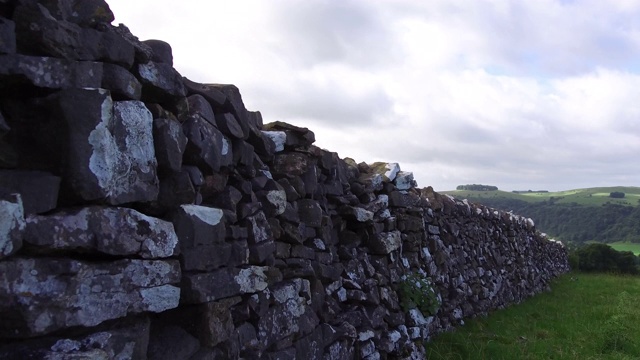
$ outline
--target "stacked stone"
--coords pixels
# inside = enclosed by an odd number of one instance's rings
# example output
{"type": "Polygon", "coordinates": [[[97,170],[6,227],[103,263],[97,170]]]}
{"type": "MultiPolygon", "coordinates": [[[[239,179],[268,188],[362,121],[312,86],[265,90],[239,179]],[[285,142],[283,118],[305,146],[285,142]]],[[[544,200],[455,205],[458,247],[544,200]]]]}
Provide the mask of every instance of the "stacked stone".
{"type": "Polygon", "coordinates": [[[159,40],[139,41],[123,25],[112,27],[113,15],[104,0],[0,0],[0,318],[0,358],[184,359],[237,358],[293,359],[345,359],[424,358],[423,342],[432,335],[479,314],[517,302],[546,289],[551,278],[569,269],[563,245],[543,239],[530,220],[436,194],[430,188],[418,190],[412,174],[394,163],[358,164],[315,146],[313,131],[281,122],[264,124],[260,113],[246,110],[237,86],[196,83],[182,77],[172,66],[171,46],[159,40]],[[431,278],[442,305],[433,316],[401,307],[399,287],[410,272],[431,278]]]}
{"type": "Polygon", "coordinates": [[[523,300],[540,292],[549,290],[549,283],[552,278],[569,270],[566,250],[561,243],[548,239],[536,230],[532,220],[509,213],[499,211],[438,194],[426,188],[423,193],[430,201],[434,211],[424,220],[429,224],[428,248],[424,250],[432,254],[425,259],[430,264],[428,272],[435,282],[444,301],[436,319],[429,327],[432,333],[446,330],[463,323],[463,319],[485,314],[494,309],[500,309],[523,300]]]}

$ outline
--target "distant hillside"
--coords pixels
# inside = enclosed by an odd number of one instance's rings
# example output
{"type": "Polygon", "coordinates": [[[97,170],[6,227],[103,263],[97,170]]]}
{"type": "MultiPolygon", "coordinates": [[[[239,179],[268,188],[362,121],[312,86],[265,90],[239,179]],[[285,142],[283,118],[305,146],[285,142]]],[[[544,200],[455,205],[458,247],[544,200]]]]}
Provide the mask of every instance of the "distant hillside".
{"type": "Polygon", "coordinates": [[[510,211],[533,219],[538,229],[566,242],[582,243],[592,241],[609,243],[622,241],[640,243],[640,187],[600,187],[596,188],[577,189],[559,192],[528,192],[482,191],[446,191],[440,193],[452,195],[457,198],[466,199],[499,209],[510,211]],[[610,193],[624,193],[624,198],[611,198],[610,193]]]}

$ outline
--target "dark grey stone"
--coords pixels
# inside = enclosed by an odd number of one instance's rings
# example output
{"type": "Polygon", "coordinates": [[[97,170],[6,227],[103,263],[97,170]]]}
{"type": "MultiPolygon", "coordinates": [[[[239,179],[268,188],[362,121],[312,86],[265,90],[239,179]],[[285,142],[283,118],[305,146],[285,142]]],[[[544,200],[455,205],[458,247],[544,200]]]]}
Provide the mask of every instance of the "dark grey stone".
{"type": "Polygon", "coordinates": [[[195,95],[191,95],[187,98],[189,106],[189,115],[194,116],[198,115],[200,116],[212,125],[217,126],[215,115],[213,110],[210,104],[203,96],[198,94],[193,94],[195,95]]]}
{"type": "Polygon", "coordinates": [[[180,295],[180,289],[172,285],[180,281],[180,268],[177,260],[122,260],[106,263],[91,263],[68,259],[36,258],[11,258],[0,262],[0,271],[3,275],[0,279],[0,313],[3,319],[0,325],[0,336],[7,338],[18,338],[46,334],[59,329],[75,326],[95,326],[106,320],[115,319],[132,314],[146,312],[161,312],[178,306],[180,295]]]}
{"type": "Polygon", "coordinates": [[[12,54],[16,52],[16,44],[15,23],[12,21],[3,17],[0,17],[0,54],[12,54]]]}
{"type": "Polygon", "coordinates": [[[228,141],[224,137],[220,131],[200,117],[191,117],[183,124],[183,128],[188,141],[185,151],[184,158],[184,163],[198,166],[207,174],[220,171],[226,158],[232,155],[232,149],[228,141]]]}
{"type": "Polygon", "coordinates": [[[32,215],[27,217],[26,222],[25,242],[38,248],[42,251],[63,250],[71,252],[88,253],[98,253],[119,256],[139,256],[146,259],[151,259],[171,257],[177,253],[178,240],[172,223],[148,216],[131,209],[93,206],[74,210],[63,211],[48,215],[32,215]]]}
{"type": "Polygon", "coordinates": [[[168,325],[153,328],[149,337],[149,342],[147,356],[149,359],[160,360],[187,360],[199,350],[200,346],[198,339],[192,336],[183,329],[177,326],[168,325]]]}
{"type": "Polygon", "coordinates": [[[230,137],[238,139],[242,139],[246,138],[242,128],[232,113],[226,112],[228,113],[217,113],[215,116],[216,123],[218,128],[226,135],[230,137]]]}
{"type": "Polygon", "coordinates": [[[151,59],[151,61],[158,63],[165,63],[173,66],[173,58],[171,45],[164,41],[152,39],[143,41],[143,43],[151,48],[153,52],[151,59]]]}
{"type": "Polygon", "coordinates": [[[141,98],[142,86],[135,76],[123,67],[114,64],[104,63],[103,66],[103,73],[101,87],[110,91],[113,98],[117,100],[140,100],[141,98]]]}
{"type": "Polygon", "coordinates": [[[58,194],[60,186],[61,178],[50,173],[39,171],[15,170],[0,170],[0,187],[12,192],[16,192],[21,194],[25,214],[44,213],[53,209],[57,206],[58,194]]]}
{"type": "Polygon", "coordinates": [[[57,360],[80,359],[130,359],[139,360],[147,358],[147,350],[149,338],[149,322],[147,317],[136,317],[117,321],[107,326],[100,326],[93,328],[89,334],[67,338],[53,337],[39,338],[6,345],[0,347],[0,359],[44,359],[57,360]]]}
{"type": "Polygon", "coordinates": [[[187,144],[187,138],[184,134],[181,124],[177,121],[165,118],[157,118],[153,120],[153,129],[154,147],[159,169],[163,173],[179,172],[182,166],[182,160],[187,144]]]}
{"type": "Polygon", "coordinates": [[[94,62],[76,61],[47,57],[29,56],[17,54],[0,55],[0,92],[13,94],[37,88],[43,88],[52,90],[74,88],[97,88],[101,86],[103,69],[102,64],[94,62]]]}
{"type": "Polygon", "coordinates": [[[143,64],[138,64],[136,68],[136,73],[142,85],[142,97],[144,101],[161,103],[165,102],[169,102],[178,98],[186,96],[186,91],[183,84],[181,75],[170,65],[165,63],[148,62],[143,64]]]}
{"type": "Polygon", "coordinates": [[[320,227],[322,224],[322,219],[323,213],[321,208],[318,202],[314,200],[308,199],[299,199],[296,203],[298,209],[298,213],[302,222],[306,225],[310,227],[320,227]]]}
{"type": "Polygon", "coordinates": [[[196,83],[190,80],[183,76],[183,82],[190,95],[191,94],[198,94],[202,96],[209,102],[212,107],[222,109],[225,105],[227,101],[227,96],[214,86],[213,85],[196,83]]]}
{"type": "Polygon", "coordinates": [[[190,249],[205,245],[206,246],[219,244],[224,241],[225,233],[225,226],[223,216],[223,210],[210,207],[194,205],[181,205],[172,216],[172,221],[182,249],[190,249]]]}
{"type": "Polygon", "coordinates": [[[244,294],[254,293],[266,289],[268,285],[266,267],[254,266],[250,266],[242,269],[224,268],[206,273],[187,273],[183,275],[181,301],[187,304],[200,304],[244,294]]]}

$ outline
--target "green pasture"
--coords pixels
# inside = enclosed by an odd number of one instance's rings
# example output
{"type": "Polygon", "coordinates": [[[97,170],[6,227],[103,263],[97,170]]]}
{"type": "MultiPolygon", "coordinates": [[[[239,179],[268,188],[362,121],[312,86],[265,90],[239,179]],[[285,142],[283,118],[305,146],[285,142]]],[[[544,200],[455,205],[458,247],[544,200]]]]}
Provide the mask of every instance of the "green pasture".
{"type": "Polygon", "coordinates": [[[640,309],[637,305],[640,300],[640,277],[599,274],[570,273],[562,276],[552,283],[552,291],[540,294],[521,303],[469,321],[463,326],[451,332],[440,334],[427,344],[428,359],[467,360],[510,360],[514,359],[529,360],[536,359],[575,360],[640,359],[640,309]]]}
{"type": "Polygon", "coordinates": [[[534,192],[516,193],[498,190],[496,191],[473,191],[465,190],[443,191],[442,194],[448,194],[461,199],[467,198],[471,200],[494,199],[511,199],[524,201],[532,203],[546,201],[552,201],[559,204],[566,203],[575,203],[579,205],[584,205],[599,206],[607,203],[634,206],[640,205],[640,187],[603,187],[579,189],[570,190],[555,192],[534,192]],[[610,192],[625,192],[625,197],[621,199],[609,198],[610,192]]]}

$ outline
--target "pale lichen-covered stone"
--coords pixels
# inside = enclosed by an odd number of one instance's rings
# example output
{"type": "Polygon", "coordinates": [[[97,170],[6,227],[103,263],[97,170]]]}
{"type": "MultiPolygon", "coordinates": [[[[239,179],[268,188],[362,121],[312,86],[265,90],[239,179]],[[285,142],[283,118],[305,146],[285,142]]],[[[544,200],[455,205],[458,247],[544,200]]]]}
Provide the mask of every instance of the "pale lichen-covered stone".
{"type": "Polygon", "coordinates": [[[385,182],[389,182],[394,181],[399,171],[400,171],[400,167],[398,163],[391,163],[377,162],[370,165],[370,167],[373,172],[382,176],[385,182]]]}
{"type": "Polygon", "coordinates": [[[20,194],[2,194],[0,191],[0,259],[11,255],[18,251],[22,245],[23,232],[25,228],[25,222],[22,202],[20,194]]]}
{"type": "Polygon", "coordinates": [[[286,133],[283,131],[262,131],[263,134],[274,142],[275,146],[275,152],[279,152],[284,150],[287,137],[286,133]]]}
{"type": "Polygon", "coordinates": [[[86,201],[101,200],[113,205],[141,201],[152,201],[157,198],[159,187],[156,172],[157,163],[155,157],[152,130],[152,115],[142,102],[135,101],[113,102],[108,91],[101,89],[71,89],[55,93],[50,100],[56,118],[63,123],[67,132],[68,142],[65,146],[68,150],[64,161],[67,165],[63,179],[79,198],[86,201]]]}
{"type": "Polygon", "coordinates": [[[238,284],[240,289],[240,293],[244,294],[249,293],[253,293],[264,290],[268,285],[268,279],[265,273],[267,269],[266,267],[255,266],[251,266],[244,269],[240,269],[237,275],[234,276],[234,281],[238,284]]]}
{"type": "Polygon", "coordinates": [[[72,211],[64,211],[49,215],[32,215],[27,218],[27,227],[25,241],[44,250],[59,250],[91,252],[120,256],[130,256],[135,255],[146,259],[165,258],[176,254],[178,242],[172,223],[145,215],[134,210],[126,208],[115,208],[94,206],[72,211]]]}
{"type": "Polygon", "coordinates": [[[369,245],[375,253],[384,254],[388,254],[395,250],[399,250],[402,245],[401,232],[396,230],[397,231],[383,232],[377,234],[374,238],[370,239],[370,243],[369,245]]]}
{"type": "Polygon", "coordinates": [[[68,259],[38,258],[15,258],[0,262],[0,313],[4,320],[0,325],[0,336],[10,338],[43,335],[62,328],[77,326],[88,327],[98,325],[104,321],[146,311],[159,312],[177,307],[180,299],[180,289],[172,285],[180,281],[180,268],[177,260],[122,260],[106,263],[91,263],[68,259]]]}
{"type": "Polygon", "coordinates": [[[415,180],[412,172],[399,171],[394,181],[394,183],[399,190],[407,190],[411,188],[416,186],[415,180]]]}

